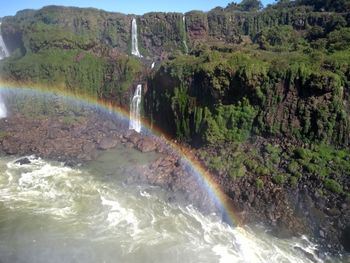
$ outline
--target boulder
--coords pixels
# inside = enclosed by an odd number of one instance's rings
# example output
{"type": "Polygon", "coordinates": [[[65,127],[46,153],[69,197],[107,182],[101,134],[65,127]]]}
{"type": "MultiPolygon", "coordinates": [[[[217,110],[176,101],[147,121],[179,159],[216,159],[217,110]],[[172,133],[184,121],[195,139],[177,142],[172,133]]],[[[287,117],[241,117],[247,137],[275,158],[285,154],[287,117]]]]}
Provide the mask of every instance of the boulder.
{"type": "Polygon", "coordinates": [[[137,149],[144,153],[149,152],[155,151],[157,149],[157,145],[155,141],[150,138],[146,137],[138,141],[137,146],[136,144],[137,149]]]}
{"type": "Polygon", "coordinates": [[[104,138],[100,141],[98,145],[98,149],[105,150],[113,148],[117,146],[118,142],[118,140],[114,138],[104,137],[106,138],[104,138]]]}
{"type": "Polygon", "coordinates": [[[15,161],[16,164],[23,165],[30,164],[31,162],[28,158],[24,157],[26,158],[22,158],[20,159],[15,161]]]}

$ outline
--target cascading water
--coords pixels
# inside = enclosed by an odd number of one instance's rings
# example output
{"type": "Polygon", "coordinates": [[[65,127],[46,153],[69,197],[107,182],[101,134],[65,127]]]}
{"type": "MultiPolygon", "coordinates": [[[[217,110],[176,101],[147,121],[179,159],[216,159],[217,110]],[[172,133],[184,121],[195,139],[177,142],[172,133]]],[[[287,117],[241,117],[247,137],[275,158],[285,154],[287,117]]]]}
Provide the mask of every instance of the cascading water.
{"type": "Polygon", "coordinates": [[[182,17],[183,23],[183,42],[186,54],[187,52],[188,54],[188,49],[186,36],[187,32],[186,27],[186,20],[185,16],[182,17]]]}
{"type": "MultiPolygon", "coordinates": [[[[0,60],[2,60],[4,58],[9,56],[9,53],[3,39],[1,32],[1,22],[0,25],[0,60]]],[[[7,117],[7,110],[4,102],[2,97],[1,90],[0,91],[0,119],[7,117]]]]}
{"type": "Polygon", "coordinates": [[[7,116],[7,110],[4,102],[2,96],[1,89],[0,91],[0,119],[8,117],[7,116]]]}
{"type": "Polygon", "coordinates": [[[137,28],[137,23],[135,18],[133,18],[132,21],[132,48],[131,52],[133,56],[134,55],[138,57],[142,57],[142,56],[139,51],[138,47],[138,43],[137,28]]]}
{"type": "Polygon", "coordinates": [[[142,85],[140,84],[138,84],[133,96],[130,106],[130,116],[129,129],[134,130],[137,132],[140,132],[141,130],[140,107],[141,101],[142,85]]]}
{"type": "Polygon", "coordinates": [[[1,22],[0,24],[0,60],[4,58],[9,56],[9,53],[4,41],[1,33],[1,22]]]}

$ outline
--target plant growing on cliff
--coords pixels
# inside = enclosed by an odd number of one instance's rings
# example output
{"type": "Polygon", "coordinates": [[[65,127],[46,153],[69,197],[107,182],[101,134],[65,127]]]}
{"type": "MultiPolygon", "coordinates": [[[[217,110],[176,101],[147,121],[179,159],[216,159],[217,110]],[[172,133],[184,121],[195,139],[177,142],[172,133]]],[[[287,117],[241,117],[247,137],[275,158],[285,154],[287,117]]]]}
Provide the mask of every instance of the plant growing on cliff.
{"type": "Polygon", "coordinates": [[[248,100],[244,99],[236,105],[218,105],[212,113],[207,109],[204,119],[204,124],[203,139],[208,143],[213,144],[218,142],[229,141],[243,141],[247,139],[250,134],[252,127],[253,121],[256,115],[256,111],[253,106],[250,105],[248,100]]]}

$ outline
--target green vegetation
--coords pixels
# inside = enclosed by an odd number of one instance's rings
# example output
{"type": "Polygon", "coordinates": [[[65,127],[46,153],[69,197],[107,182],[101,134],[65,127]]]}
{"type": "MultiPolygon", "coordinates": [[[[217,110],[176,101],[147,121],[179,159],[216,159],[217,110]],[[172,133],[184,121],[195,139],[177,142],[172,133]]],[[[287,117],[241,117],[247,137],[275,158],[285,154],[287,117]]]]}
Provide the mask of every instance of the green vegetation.
{"type": "Polygon", "coordinates": [[[321,177],[326,177],[332,174],[339,176],[344,175],[350,174],[350,164],[349,160],[350,156],[350,152],[347,150],[335,150],[332,146],[326,145],[315,145],[311,149],[303,148],[295,148],[295,157],[300,165],[302,165],[305,170],[311,173],[313,173],[321,177]]]}
{"type": "Polygon", "coordinates": [[[264,185],[264,183],[261,179],[257,178],[259,179],[256,179],[256,186],[258,190],[259,188],[259,190],[263,189],[264,185]]]}
{"type": "MultiPolygon", "coordinates": [[[[75,93],[82,93],[126,105],[129,101],[128,92],[135,81],[147,82],[144,106],[145,114],[154,126],[158,126],[178,140],[208,150],[211,154],[201,151],[200,158],[214,172],[234,179],[247,175],[252,177],[251,181],[259,189],[273,185],[277,187],[297,187],[311,176],[321,182],[322,193],[348,194],[344,182],[350,172],[350,154],[346,147],[350,146],[350,66],[350,39],[349,0],[299,0],[293,1],[281,0],[263,9],[259,0],[245,0],[238,4],[232,3],[224,8],[218,7],[208,12],[194,11],[186,13],[186,25],[183,24],[182,13],[150,13],[137,17],[140,47],[145,60],[154,61],[159,58],[163,62],[150,74],[138,59],[127,55],[130,51],[130,16],[91,9],[69,8],[50,6],[37,11],[27,10],[2,20],[2,33],[11,48],[12,56],[0,62],[0,72],[4,80],[26,82],[53,87],[58,86],[75,93]],[[253,149],[254,138],[261,137],[270,142],[258,144],[259,149],[253,149]],[[185,51],[184,39],[189,47],[185,51]],[[290,146],[283,145],[290,141],[290,146]]],[[[69,124],[78,120],[69,118],[63,121],[69,124]]],[[[50,111],[47,106],[43,105],[39,110],[50,111]]]]}
{"type": "Polygon", "coordinates": [[[263,146],[257,150],[253,150],[249,144],[241,143],[226,143],[208,147],[200,150],[199,158],[206,164],[208,168],[222,176],[228,175],[235,180],[242,176],[246,176],[251,177],[256,188],[261,190],[268,185],[265,180],[274,182],[274,187],[286,187],[297,188],[301,181],[303,186],[309,180],[310,176],[318,179],[321,186],[317,191],[322,192],[322,196],[326,196],[330,194],[350,195],[349,191],[344,189],[343,183],[348,177],[350,173],[350,150],[338,150],[332,146],[319,144],[306,147],[298,147],[292,146],[289,148],[282,147],[270,144],[263,146]],[[279,162],[274,162],[273,158],[278,155],[279,157],[279,162]]]}
{"type": "Polygon", "coordinates": [[[339,183],[332,179],[326,179],[325,181],[325,185],[326,189],[327,189],[335,193],[341,193],[343,192],[343,188],[342,187],[339,183]]]}
{"type": "Polygon", "coordinates": [[[284,184],[286,180],[286,176],[281,174],[277,174],[279,175],[276,175],[272,177],[272,181],[276,184],[280,185],[284,184]]]}
{"type": "Polygon", "coordinates": [[[20,58],[11,58],[0,64],[0,70],[2,73],[2,78],[7,80],[14,81],[21,80],[21,82],[33,83],[50,87],[54,87],[61,86],[74,93],[81,93],[96,97],[113,97],[117,96],[120,98],[122,93],[128,89],[141,67],[135,59],[122,56],[112,62],[82,50],[67,50],[65,51],[54,48],[43,50],[36,53],[29,53],[20,58]]]}

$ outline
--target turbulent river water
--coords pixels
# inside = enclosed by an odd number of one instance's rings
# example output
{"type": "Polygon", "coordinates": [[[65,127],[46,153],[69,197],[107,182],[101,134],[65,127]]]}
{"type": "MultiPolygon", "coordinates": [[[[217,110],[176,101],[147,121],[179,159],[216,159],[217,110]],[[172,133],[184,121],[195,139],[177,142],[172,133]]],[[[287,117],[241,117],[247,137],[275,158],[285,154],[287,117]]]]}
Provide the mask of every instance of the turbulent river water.
{"type": "Polygon", "coordinates": [[[262,229],[244,229],[227,225],[214,215],[205,216],[192,207],[167,202],[167,193],[158,188],[145,185],[125,185],[125,176],[131,176],[129,167],[136,164],[145,164],[158,156],[150,154],[145,155],[131,149],[120,147],[112,151],[105,152],[97,160],[78,168],[68,168],[57,162],[50,162],[30,156],[31,164],[23,165],[17,164],[14,157],[0,157],[0,263],[25,262],[29,263],[54,262],[175,262],[293,262],[320,262],[317,258],[310,260],[305,254],[314,254],[315,248],[306,238],[283,240],[270,236],[262,229]]]}

